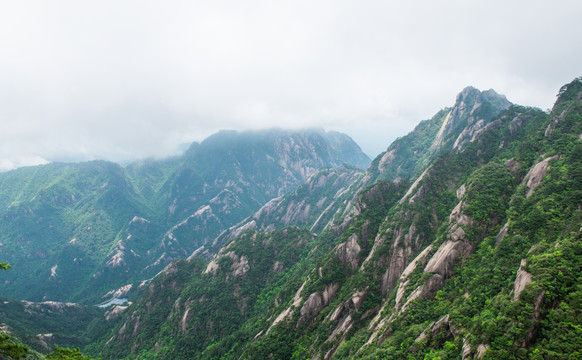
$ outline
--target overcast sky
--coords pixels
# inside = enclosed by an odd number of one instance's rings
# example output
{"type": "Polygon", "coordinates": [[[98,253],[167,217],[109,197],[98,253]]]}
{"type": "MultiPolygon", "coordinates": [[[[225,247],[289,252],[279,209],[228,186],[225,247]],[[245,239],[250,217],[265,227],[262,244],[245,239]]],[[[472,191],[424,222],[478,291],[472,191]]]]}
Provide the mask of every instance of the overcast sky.
{"type": "Polygon", "coordinates": [[[364,1],[299,1],[33,1],[2,1],[0,8],[0,170],[57,160],[107,159],[115,161],[172,154],[183,144],[199,141],[221,129],[238,129],[318,127],[342,131],[353,137],[372,158],[385,149],[396,137],[402,136],[443,107],[454,105],[455,95],[469,84],[483,90],[493,88],[515,103],[547,109],[552,106],[560,86],[582,75],[582,1],[500,1],[364,1]]]}

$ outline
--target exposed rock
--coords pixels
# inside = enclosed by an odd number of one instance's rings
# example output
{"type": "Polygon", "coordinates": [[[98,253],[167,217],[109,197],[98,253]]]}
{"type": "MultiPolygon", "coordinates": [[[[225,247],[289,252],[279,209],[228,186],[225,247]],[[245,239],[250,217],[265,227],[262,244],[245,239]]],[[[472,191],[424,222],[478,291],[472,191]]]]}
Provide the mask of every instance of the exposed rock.
{"type": "Polygon", "coordinates": [[[266,334],[267,333],[277,324],[287,318],[290,318],[293,314],[293,308],[297,308],[300,305],[301,301],[301,295],[304,288],[309,280],[309,277],[307,280],[306,279],[296,293],[293,299],[293,304],[288,308],[281,312],[273,322],[267,330],[266,334]]]}
{"type": "Polygon", "coordinates": [[[32,311],[45,312],[49,313],[53,312],[58,313],[64,313],[69,308],[77,308],[81,305],[74,303],[67,303],[51,301],[47,301],[36,303],[38,302],[31,302],[22,300],[24,301],[20,301],[24,304],[24,311],[32,314],[32,311]]]}
{"type": "Polygon", "coordinates": [[[281,313],[279,314],[267,331],[268,334],[270,330],[271,330],[271,328],[288,317],[290,318],[292,316],[293,312],[292,308],[290,307],[286,309],[281,313]]]}
{"type": "MultiPolygon", "coordinates": [[[[405,194],[399,202],[401,204],[403,203],[405,199],[409,197],[416,189],[418,185],[424,178],[427,174],[430,168],[425,169],[423,172],[415,181],[410,187],[406,194],[405,194]]],[[[413,203],[414,202],[413,198],[409,199],[409,203],[413,203]]]]}
{"type": "Polygon", "coordinates": [[[352,234],[347,241],[339,245],[336,249],[335,254],[338,258],[342,264],[349,264],[353,270],[358,266],[358,256],[360,252],[361,248],[358,242],[358,237],[356,234],[352,234]]]}
{"type": "Polygon", "coordinates": [[[178,268],[177,267],[174,263],[170,263],[159,273],[167,276],[168,275],[174,274],[178,272],[178,268]]]}
{"type": "Polygon", "coordinates": [[[243,255],[239,258],[235,253],[231,251],[226,255],[229,256],[233,260],[233,264],[231,265],[231,269],[234,269],[233,270],[232,274],[235,276],[239,276],[237,277],[243,276],[250,270],[250,266],[247,257],[243,255]]]}
{"type": "Polygon", "coordinates": [[[505,169],[506,168],[514,175],[516,175],[518,173],[520,165],[521,164],[514,159],[515,158],[511,158],[504,162],[505,169]]]}
{"type": "Polygon", "coordinates": [[[518,300],[521,293],[525,288],[528,284],[532,282],[532,275],[523,269],[526,265],[526,259],[522,259],[516,277],[514,284],[514,293],[512,301],[514,302],[518,300]]]}
{"type": "Polygon", "coordinates": [[[427,328],[416,338],[416,342],[425,340],[429,341],[435,337],[438,334],[443,331],[445,332],[445,337],[449,338],[453,336],[453,334],[450,328],[450,315],[447,314],[437,321],[433,323],[427,328]]]}
{"type": "Polygon", "coordinates": [[[382,277],[381,288],[382,294],[385,296],[390,292],[399,278],[402,272],[406,268],[407,259],[406,252],[404,248],[397,246],[397,241],[395,240],[392,245],[391,248],[392,255],[390,257],[388,266],[385,272],[382,277]]]}
{"type": "Polygon", "coordinates": [[[447,240],[441,245],[437,251],[429,261],[424,270],[424,272],[436,273],[441,275],[446,278],[451,277],[454,267],[459,261],[467,258],[473,250],[473,245],[466,241],[455,241],[447,240]]]}
{"type": "Polygon", "coordinates": [[[272,269],[272,271],[276,273],[280,272],[283,268],[283,264],[279,261],[278,260],[273,264],[272,269]]]}
{"type": "Polygon", "coordinates": [[[476,359],[480,359],[484,357],[486,353],[486,352],[490,347],[490,345],[488,344],[480,344],[477,348],[475,357],[476,359]]]}
{"type": "Polygon", "coordinates": [[[372,248],[365,260],[362,263],[359,270],[360,272],[363,271],[367,263],[369,263],[375,253],[379,247],[383,245],[386,239],[386,235],[382,233],[378,233],[375,238],[373,244],[372,248]]]}
{"type": "Polygon", "coordinates": [[[466,185],[464,184],[462,184],[460,188],[456,190],[456,196],[460,201],[466,192],[466,185]]]}
{"type": "Polygon", "coordinates": [[[36,337],[39,341],[40,343],[45,349],[50,350],[53,346],[55,339],[54,335],[52,333],[48,333],[46,334],[37,334],[36,337]]]}
{"type": "Polygon", "coordinates": [[[219,266],[217,261],[216,258],[214,259],[212,259],[208,264],[203,274],[210,274],[215,275],[217,270],[218,270],[219,266]]]}
{"type": "Polygon", "coordinates": [[[105,266],[111,269],[123,266],[126,266],[125,257],[125,247],[121,239],[116,244],[114,248],[108,255],[109,259],[106,263],[105,266]]]}
{"type": "MultiPolygon", "coordinates": [[[[352,324],[352,319],[351,315],[348,315],[341,320],[341,321],[333,331],[326,341],[330,341],[334,339],[338,334],[343,333],[344,333],[351,328],[352,324]]],[[[325,357],[328,358],[330,357],[325,357]]]]}
{"type": "MultiPolygon", "coordinates": [[[[256,222],[254,219],[240,226],[236,226],[230,229],[230,234],[224,239],[227,240],[236,237],[249,230],[256,230],[257,226],[256,222]]],[[[270,204],[272,202],[269,202],[266,206],[270,204]]]]}
{"type": "Polygon", "coordinates": [[[549,161],[550,161],[558,157],[556,156],[552,156],[541,161],[534,165],[529,171],[526,175],[523,180],[527,187],[526,198],[529,198],[532,194],[534,190],[542,181],[545,177],[547,172],[549,161]]]}
{"type": "Polygon", "coordinates": [[[296,327],[298,328],[304,325],[308,320],[317,316],[323,307],[323,302],[322,298],[318,292],[313,292],[304,303],[300,311],[300,317],[297,323],[296,327]]]}
{"type": "Polygon", "coordinates": [[[400,283],[397,292],[395,300],[395,309],[399,309],[401,305],[401,302],[403,298],[406,287],[409,282],[408,278],[416,268],[418,264],[423,262],[426,258],[429,253],[432,249],[432,245],[430,245],[422,251],[413,261],[411,261],[402,273],[399,280],[400,283]]]}
{"type": "Polygon", "coordinates": [[[120,315],[128,308],[128,306],[114,305],[110,311],[105,312],[104,316],[107,321],[110,321],[117,318],[120,315]]]}
{"type": "Polygon", "coordinates": [[[328,305],[334,298],[339,288],[339,284],[335,283],[332,283],[325,288],[323,292],[323,301],[324,305],[328,305]]]}
{"type": "Polygon", "coordinates": [[[449,217],[449,221],[457,224],[458,225],[468,226],[472,226],[473,223],[471,217],[470,217],[462,212],[467,206],[465,202],[464,201],[460,201],[456,206],[451,213],[449,217]]]}
{"type": "Polygon", "coordinates": [[[187,305],[184,313],[181,319],[180,324],[180,329],[183,333],[187,332],[187,328],[189,324],[190,320],[191,317],[189,315],[190,311],[190,307],[188,306],[187,305]]]}
{"type": "Polygon", "coordinates": [[[378,171],[382,171],[386,166],[390,165],[395,158],[395,149],[388,151],[383,155],[378,164],[378,171]]]}
{"type": "Polygon", "coordinates": [[[293,306],[296,307],[298,306],[301,300],[301,295],[303,290],[305,286],[309,280],[309,277],[307,280],[303,282],[303,283],[296,293],[293,300],[293,306]]]}
{"type": "Polygon", "coordinates": [[[51,267],[50,271],[51,273],[50,278],[52,279],[56,278],[57,274],[56,271],[58,267],[58,265],[53,265],[55,266],[51,267]]]}
{"type": "Polygon", "coordinates": [[[504,236],[508,233],[508,229],[509,221],[507,221],[499,232],[496,238],[496,241],[495,246],[498,246],[501,242],[502,241],[504,236]]]}
{"type": "MultiPolygon", "coordinates": [[[[129,225],[139,224],[142,226],[147,226],[147,224],[150,224],[150,221],[141,217],[135,216],[134,217],[129,223],[129,225]]],[[[147,229],[147,227],[143,229],[147,229]]]]}
{"type": "Polygon", "coordinates": [[[456,150],[462,149],[460,148],[467,143],[472,142],[477,138],[479,134],[483,132],[485,126],[485,122],[483,119],[479,119],[477,122],[472,125],[465,128],[459,135],[456,139],[453,145],[453,149],[456,150]]]}
{"type": "Polygon", "coordinates": [[[559,116],[555,116],[552,121],[548,124],[548,126],[545,131],[544,136],[547,137],[553,132],[557,125],[560,121],[564,120],[564,119],[566,112],[567,111],[563,111],[559,116]]]}
{"type": "Polygon", "coordinates": [[[133,285],[131,284],[127,284],[115,290],[112,290],[106,293],[102,298],[110,298],[108,297],[121,298],[126,297],[133,287],[133,285]]]}
{"type": "Polygon", "coordinates": [[[467,335],[463,338],[462,353],[462,360],[466,360],[471,354],[471,348],[468,335],[467,335]]]}
{"type": "Polygon", "coordinates": [[[203,253],[205,249],[205,246],[203,245],[194,251],[186,260],[189,261],[193,260],[196,257],[203,253]]]}
{"type": "Polygon", "coordinates": [[[365,297],[366,293],[363,291],[358,291],[353,294],[352,295],[351,299],[350,299],[352,304],[356,311],[358,311],[365,297]]]}
{"type": "Polygon", "coordinates": [[[393,289],[413,254],[413,249],[416,249],[419,245],[419,238],[416,232],[416,228],[413,222],[405,235],[402,228],[397,229],[394,234],[391,244],[390,251],[391,255],[388,261],[388,265],[385,272],[382,277],[381,288],[382,294],[385,296],[393,289]]]}

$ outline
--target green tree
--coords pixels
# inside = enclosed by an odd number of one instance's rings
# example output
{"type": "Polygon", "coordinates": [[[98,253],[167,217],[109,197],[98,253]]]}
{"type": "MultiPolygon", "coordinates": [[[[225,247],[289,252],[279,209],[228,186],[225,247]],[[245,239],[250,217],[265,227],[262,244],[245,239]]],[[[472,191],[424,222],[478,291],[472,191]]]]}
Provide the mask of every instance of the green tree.
{"type": "Polygon", "coordinates": [[[73,349],[56,347],[53,352],[47,355],[46,358],[48,360],[96,360],[89,356],[83,355],[78,348],[73,349]]]}
{"type": "MultiPolygon", "coordinates": [[[[0,359],[8,358],[17,359],[25,358],[27,355],[28,347],[14,342],[7,334],[0,333],[0,359]]],[[[0,270],[6,270],[10,269],[10,265],[6,263],[0,263],[0,270]]]]}
{"type": "Polygon", "coordinates": [[[13,342],[9,336],[5,334],[0,334],[0,359],[10,358],[13,359],[18,359],[25,358],[27,355],[28,347],[17,343],[13,342]]]}

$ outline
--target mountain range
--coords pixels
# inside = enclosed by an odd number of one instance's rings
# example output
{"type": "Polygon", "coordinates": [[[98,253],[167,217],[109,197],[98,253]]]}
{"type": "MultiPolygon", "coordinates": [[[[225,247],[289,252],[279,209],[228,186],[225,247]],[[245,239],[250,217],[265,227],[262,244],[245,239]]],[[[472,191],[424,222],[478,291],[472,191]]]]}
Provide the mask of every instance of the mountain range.
{"type": "Polygon", "coordinates": [[[582,357],[581,334],[582,300],[582,78],[563,86],[551,112],[512,104],[502,95],[469,87],[458,94],[453,106],[445,108],[391,145],[371,162],[351,139],[338,133],[309,130],[302,131],[222,132],[190,147],[181,157],[143,161],[123,167],[112,163],[50,164],[0,174],[0,256],[14,267],[3,274],[2,296],[31,301],[27,309],[47,307],[47,300],[84,303],[76,306],[87,317],[54,310],[68,320],[77,315],[79,327],[50,342],[41,343],[44,319],[36,314],[36,326],[27,321],[26,307],[16,300],[4,301],[13,313],[0,309],[13,333],[39,351],[49,351],[52,346],[82,346],[86,353],[106,359],[375,359],[379,358],[410,359],[568,359],[582,357]],[[113,304],[99,313],[90,305],[128,297],[132,303],[113,304]]]}

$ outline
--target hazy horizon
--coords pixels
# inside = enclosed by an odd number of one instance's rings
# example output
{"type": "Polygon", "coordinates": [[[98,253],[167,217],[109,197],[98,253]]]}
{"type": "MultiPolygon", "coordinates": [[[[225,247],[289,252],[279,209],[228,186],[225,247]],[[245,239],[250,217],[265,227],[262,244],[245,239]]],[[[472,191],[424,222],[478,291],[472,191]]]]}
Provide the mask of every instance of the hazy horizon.
{"type": "Polygon", "coordinates": [[[475,4],[456,0],[442,2],[418,1],[405,3],[392,1],[297,1],[292,3],[217,1],[213,3],[181,1],[161,4],[154,1],[142,1],[83,3],[67,0],[46,3],[41,1],[5,2],[0,7],[0,42],[2,49],[0,80],[0,171],[55,160],[79,161],[101,159],[117,162],[176,154],[184,144],[200,141],[222,129],[243,130],[270,128],[318,128],[342,132],[352,137],[371,159],[387,148],[391,142],[443,108],[454,104],[456,94],[467,86],[498,91],[514,103],[546,109],[552,106],[559,88],[582,74],[578,61],[582,54],[582,43],[575,41],[581,29],[578,19],[582,6],[578,1],[493,1],[475,4]]]}

